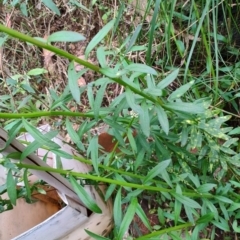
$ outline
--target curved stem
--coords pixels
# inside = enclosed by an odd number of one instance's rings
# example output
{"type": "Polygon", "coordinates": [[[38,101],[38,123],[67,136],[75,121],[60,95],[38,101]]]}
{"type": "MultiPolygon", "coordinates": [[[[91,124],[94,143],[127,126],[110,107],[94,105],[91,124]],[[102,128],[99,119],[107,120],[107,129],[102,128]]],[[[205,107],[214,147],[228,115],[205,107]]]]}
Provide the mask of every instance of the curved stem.
{"type": "MultiPolygon", "coordinates": [[[[99,73],[103,74],[98,66],[91,63],[87,61],[81,59],[63,50],[53,46],[47,43],[45,43],[27,35],[21,33],[17,31],[10,28],[4,26],[4,25],[0,24],[0,31],[1,31],[13,37],[23,41],[28,42],[32,44],[41,48],[43,48],[53,52],[70,60],[70,61],[74,61],[98,73],[99,73]]],[[[125,87],[127,87],[132,91],[137,94],[152,102],[157,103],[157,101],[160,105],[160,100],[158,100],[151,96],[142,92],[142,91],[136,88],[130,84],[119,78],[111,78],[112,80],[121,85],[125,87]]]]}
{"type": "MultiPolygon", "coordinates": [[[[93,176],[93,175],[76,172],[74,172],[70,170],[57,169],[49,167],[42,167],[28,164],[16,163],[14,164],[20,168],[24,168],[38,170],[40,171],[53,172],[66,175],[70,175],[81,178],[93,180],[97,182],[103,182],[131,188],[147,190],[157,192],[165,192],[169,193],[173,192],[173,190],[160,187],[151,186],[143,185],[121,181],[113,179],[97,176],[93,176]]],[[[207,193],[203,194],[198,193],[182,192],[182,195],[199,198],[213,198],[215,197],[211,194],[207,193]]]]}
{"type": "Polygon", "coordinates": [[[94,118],[94,114],[92,113],[88,113],[72,112],[54,111],[45,112],[47,111],[41,111],[41,112],[23,113],[0,113],[0,118],[7,119],[11,119],[28,118],[36,118],[46,116],[66,116],[77,117],[94,118]]]}
{"type": "Polygon", "coordinates": [[[150,239],[152,237],[156,237],[161,235],[167,233],[183,229],[194,226],[194,224],[189,222],[190,223],[185,223],[177,226],[166,228],[162,230],[153,232],[150,234],[148,234],[138,238],[135,239],[137,240],[143,240],[150,239]]]}

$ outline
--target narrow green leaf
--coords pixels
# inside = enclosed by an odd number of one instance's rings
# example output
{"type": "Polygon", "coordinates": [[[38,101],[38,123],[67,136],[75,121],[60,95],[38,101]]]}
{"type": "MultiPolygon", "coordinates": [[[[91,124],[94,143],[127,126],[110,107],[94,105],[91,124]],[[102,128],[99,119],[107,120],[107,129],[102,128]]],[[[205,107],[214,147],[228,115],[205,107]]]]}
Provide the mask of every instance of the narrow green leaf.
{"type": "MultiPolygon", "coordinates": [[[[182,207],[182,203],[176,199],[175,198],[174,209],[174,221],[175,225],[177,225],[180,215],[182,207]]],[[[181,195],[182,193],[182,192],[181,188],[179,184],[177,184],[176,189],[176,193],[181,195]]]]}
{"type": "Polygon", "coordinates": [[[133,219],[134,216],[137,208],[138,203],[137,198],[132,198],[131,202],[128,208],[121,224],[117,238],[117,240],[122,240],[125,233],[129,227],[130,224],[133,219]]]}
{"type": "Polygon", "coordinates": [[[70,0],[70,4],[71,3],[75,5],[81,9],[87,12],[91,13],[92,11],[91,10],[87,8],[78,1],[80,0],[70,0]]]}
{"type": "Polygon", "coordinates": [[[17,108],[19,110],[27,106],[25,105],[30,102],[31,102],[32,98],[32,97],[30,94],[28,95],[22,99],[22,100],[19,104],[17,108]]]}
{"type": "Polygon", "coordinates": [[[8,172],[6,181],[7,187],[7,192],[10,200],[13,205],[16,205],[17,195],[16,185],[15,178],[14,180],[12,173],[12,172],[11,168],[8,172]]]}
{"type": "MultiPolygon", "coordinates": [[[[117,173],[116,174],[115,172],[114,177],[117,181],[126,182],[126,180],[121,176],[123,175],[121,175],[117,173]]],[[[129,187],[124,187],[126,186],[122,187],[127,191],[129,192],[133,190],[129,187]]]]}
{"type": "MultiPolygon", "coordinates": [[[[11,125],[11,128],[8,133],[8,140],[6,141],[6,145],[1,149],[0,150],[1,151],[8,147],[9,145],[13,140],[19,132],[22,126],[22,121],[21,119],[17,119],[19,120],[15,120],[11,125]]],[[[8,124],[7,126],[9,126],[8,124]]]]}
{"type": "Polygon", "coordinates": [[[116,184],[110,184],[105,194],[105,199],[103,200],[107,201],[115,190],[116,188],[116,184]]]}
{"type": "Polygon", "coordinates": [[[132,149],[133,153],[136,153],[137,152],[137,148],[135,140],[133,136],[133,131],[130,129],[128,129],[127,134],[127,138],[129,141],[129,143],[132,149]]]}
{"type": "Polygon", "coordinates": [[[87,60],[89,54],[97,45],[97,44],[101,42],[102,40],[108,33],[112,28],[114,24],[115,20],[116,19],[113,19],[104,26],[93,38],[88,45],[85,51],[85,55],[87,60]]]}
{"type": "Polygon", "coordinates": [[[161,177],[172,189],[173,186],[172,182],[167,171],[166,170],[165,168],[161,173],[161,177]]]}
{"type": "MultiPolygon", "coordinates": [[[[147,58],[147,64],[150,65],[151,65],[152,59],[152,46],[154,45],[153,43],[155,36],[154,38],[154,33],[156,33],[157,19],[159,15],[159,12],[161,0],[156,0],[155,4],[154,11],[151,21],[150,29],[148,39],[148,47],[146,56],[147,58]]],[[[139,2],[140,4],[140,1],[139,2]]]]}
{"type": "Polygon", "coordinates": [[[157,75],[158,73],[152,68],[144,64],[133,63],[129,65],[124,68],[124,70],[126,70],[134,72],[139,72],[148,74],[157,75]]]}
{"type": "Polygon", "coordinates": [[[145,226],[150,231],[152,231],[152,228],[149,222],[149,220],[145,213],[140,204],[137,204],[137,206],[136,213],[141,220],[145,226]]]}
{"type": "Polygon", "coordinates": [[[159,89],[163,89],[167,87],[170,84],[177,78],[179,71],[179,69],[176,69],[172,72],[165,78],[158,83],[157,86],[159,89]]]}
{"type": "Polygon", "coordinates": [[[147,105],[145,101],[143,103],[142,101],[141,109],[142,107],[142,111],[143,112],[139,113],[139,117],[141,129],[145,136],[148,137],[149,137],[150,133],[150,123],[149,110],[147,105]]]}
{"type": "Polygon", "coordinates": [[[73,156],[70,154],[62,150],[57,149],[53,149],[50,151],[60,157],[62,157],[66,159],[73,159],[73,156]]]}
{"type": "Polygon", "coordinates": [[[139,24],[135,30],[131,38],[127,44],[127,49],[126,47],[125,53],[129,53],[127,52],[131,51],[132,48],[135,43],[142,28],[142,24],[139,24]]]}
{"type": "Polygon", "coordinates": [[[51,0],[41,0],[46,6],[47,7],[55,13],[60,16],[60,12],[58,8],[55,3],[51,0]]]}
{"type": "Polygon", "coordinates": [[[164,225],[165,223],[165,218],[163,210],[159,207],[158,208],[158,217],[160,224],[164,225]]]}
{"type": "Polygon", "coordinates": [[[136,172],[138,168],[142,163],[143,162],[146,151],[144,148],[141,148],[140,151],[138,151],[136,160],[134,162],[134,171],[136,172]]]}
{"type": "Polygon", "coordinates": [[[60,32],[56,32],[50,35],[47,39],[48,42],[76,42],[85,40],[85,37],[81,34],[76,32],[70,31],[58,31],[60,32]]]}
{"type": "Polygon", "coordinates": [[[122,221],[122,207],[121,196],[122,198],[121,194],[122,190],[120,187],[119,189],[116,196],[114,201],[113,212],[114,224],[117,231],[118,232],[120,228],[122,221]]]}
{"type": "Polygon", "coordinates": [[[101,45],[97,50],[97,58],[99,63],[102,69],[103,68],[107,68],[106,55],[103,47],[101,45]]]}
{"type": "Polygon", "coordinates": [[[96,213],[101,214],[102,212],[102,211],[97,205],[94,200],[90,197],[86,191],[76,180],[71,174],[69,178],[70,179],[70,183],[72,184],[74,190],[77,194],[78,196],[81,200],[86,206],[87,208],[96,213]]]}
{"type": "Polygon", "coordinates": [[[225,206],[226,204],[222,202],[219,202],[219,204],[220,208],[225,220],[229,221],[230,217],[230,216],[225,206]]]}
{"type": "MultiPolygon", "coordinates": [[[[34,141],[27,146],[22,153],[21,156],[20,160],[22,161],[24,159],[29,155],[41,147],[41,144],[37,141],[36,140],[34,141]]],[[[43,135],[45,138],[50,139],[51,139],[57,136],[58,135],[58,131],[50,131],[43,135]]]]}
{"type": "Polygon", "coordinates": [[[69,88],[75,101],[79,104],[80,104],[80,90],[78,84],[78,75],[75,70],[74,63],[73,61],[69,64],[68,69],[68,80],[69,88]]]}
{"type": "Polygon", "coordinates": [[[164,92],[156,87],[154,88],[148,88],[144,89],[144,93],[148,94],[152,96],[162,96],[163,93],[164,92]]]}
{"type": "Polygon", "coordinates": [[[35,92],[35,90],[28,84],[20,84],[20,87],[30,93],[34,94],[35,92]]]}
{"type": "Polygon", "coordinates": [[[191,88],[194,83],[194,81],[190,81],[189,83],[183,85],[170,94],[170,96],[168,98],[169,101],[172,101],[176,99],[181,97],[183,95],[191,88]]]}
{"type": "Polygon", "coordinates": [[[200,186],[200,181],[198,175],[194,175],[190,174],[188,176],[189,178],[194,184],[197,188],[200,186]]]}
{"type": "Polygon", "coordinates": [[[27,197],[30,202],[31,200],[31,191],[28,178],[28,169],[26,169],[24,170],[23,179],[26,190],[27,197]]]}
{"type": "Polygon", "coordinates": [[[70,110],[66,108],[64,104],[67,103],[73,99],[73,98],[72,94],[65,94],[67,95],[63,95],[56,99],[54,103],[52,105],[50,109],[50,110],[54,110],[55,108],[60,107],[65,110],[68,111],[70,110]]]}
{"type": "Polygon", "coordinates": [[[232,224],[233,229],[235,233],[240,233],[240,227],[238,227],[238,224],[237,220],[234,220],[232,224]]]}
{"type": "Polygon", "coordinates": [[[217,221],[219,218],[219,216],[217,208],[216,208],[212,202],[207,199],[205,199],[201,200],[205,203],[203,204],[207,204],[206,205],[210,211],[211,212],[214,214],[214,217],[217,221]]]}
{"type": "Polygon", "coordinates": [[[90,237],[91,237],[96,240],[111,240],[108,238],[106,238],[96,234],[86,229],[84,229],[90,237]]]}
{"type": "Polygon", "coordinates": [[[197,224],[206,223],[210,223],[208,222],[212,221],[213,217],[214,217],[214,213],[210,213],[206,214],[198,219],[196,222],[197,224]]]}
{"type": "Polygon", "coordinates": [[[192,224],[193,222],[194,224],[195,220],[193,216],[194,208],[190,207],[186,205],[184,205],[184,209],[188,219],[192,224]]]}
{"type": "Polygon", "coordinates": [[[226,210],[229,212],[233,212],[238,209],[240,209],[240,203],[237,203],[233,202],[229,208],[226,210]]]}
{"type": "Polygon", "coordinates": [[[163,105],[166,107],[166,108],[174,110],[188,113],[195,114],[203,113],[206,110],[203,104],[190,103],[182,102],[175,102],[173,103],[167,103],[163,105]]]}
{"type": "Polygon", "coordinates": [[[143,182],[143,184],[145,184],[151,180],[156,176],[161,174],[161,172],[167,168],[171,162],[171,159],[170,159],[163,161],[158,164],[152,169],[150,171],[147,175],[143,182]]]}
{"type": "Polygon", "coordinates": [[[18,160],[20,159],[21,155],[21,153],[19,152],[12,152],[8,154],[7,153],[7,158],[18,160]]]}
{"type": "Polygon", "coordinates": [[[89,152],[91,157],[91,161],[92,161],[94,169],[97,174],[99,174],[98,165],[98,137],[96,136],[94,136],[91,140],[89,144],[89,146],[87,152],[89,152]]]}
{"type": "Polygon", "coordinates": [[[179,194],[172,192],[171,191],[172,196],[173,196],[180,202],[184,205],[188,206],[186,207],[195,208],[201,208],[201,206],[195,201],[185,196],[183,196],[179,194]]]}
{"type": "MultiPolygon", "coordinates": [[[[123,2],[119,2],[118,8],[118,12],[114,25],[112,33],[112,35],[113,37],[118,29],[119,25],[119,24],[122,20],[122,18],[125,8],[126,10],[125,5],[125,3],[123,2]]],[[[94,5],[93,2],[96,2],[96,0],[94,0],[92,3],[92,5],[94,5]]]]}
{"type": "Polygon", "coordinates": [[[43,68],[36,68],[34,69],[33,69],[27,72],[27,75],[30,76],[35,76],[43,74],[49,72],[43,68]]]}
{"type": "Polygon", "coordinates": [[[223,230],[224,231],[229,232],[230,230],[229,226],[228,221],[227,221],[224,219],[220,217],[219,216],[220,222],[215,221],[211,221],[211,223],[212,223],[217,227],[223,230]]]}
{"type": "Polygon", "coordinates": [[[169,131],[169,123],[167,115],[163,108],[161,106],[157,105],[155,108],[158,118],[158,120],[164,132],[168,135],[169,131]]]}
{"type": "Polygon", "coordinates": [[[234,202],[232,200],[226,197],[222,196],[214,196],[214,198],[222,202],[231,204],[234,202]]]}
{"type": "Polygon", "coordinates": [[[135,102],[135,96],[133,92],[127,87],[125,90],[125,92],[127,103],[128,103],[130,108],[135,112],[139,114],[144,114],[141,112],[143,112],[142,108],[138,105],[135,102]]]}
{"type": "Polygon", "coordinates": [[[57,149],[61,147],[57,144],[48,139],[42,134],[41,133],[41,132],[31,125],[24,119],[22,119],[22,122],[25,128],[29,134],[31,134],[34,139],[39,142],[42,146],[44,145],[48,147],[53,149],[57,149]]]}
{"type": "Polygon", "coordinates": [[[71,139],[77,146],[80,150],[85,151],[85,149],[80,138],[80,137],[73,128],[71,123],[70,122],[68,117],[66,120],[66,128],[69,135],[71,139]]]}
{"type": "Polygon", "coordinates": [[[201,193],[206,193],[210,191],[214,188],[218,186],[215,184],[205,184],[201,185],[201,186],[197,188],[197,191],[201,193]]]}
{"type": "Polygon", "coordinates": [[[236,135],[240,134],[240,127],[237,127],[235,128],[228,133],[230,135],[236,135]]]}
{"type": "Polygon", "coordinates": [[[23,15],[27,17],[28,17],[28,14],[27,7],[26,3],[21,3],[20,5],[20,9],[23,15]]]}
{"type": "Polygon", "coordinates": [[[94,112],[95,120],[98,121],[100,107],[101,107],[103,99],[105,92],[108,82],[107,81],[105,82],[101,85],[100,89],[98,89],[96,97],[94,103],[94,112]]]}

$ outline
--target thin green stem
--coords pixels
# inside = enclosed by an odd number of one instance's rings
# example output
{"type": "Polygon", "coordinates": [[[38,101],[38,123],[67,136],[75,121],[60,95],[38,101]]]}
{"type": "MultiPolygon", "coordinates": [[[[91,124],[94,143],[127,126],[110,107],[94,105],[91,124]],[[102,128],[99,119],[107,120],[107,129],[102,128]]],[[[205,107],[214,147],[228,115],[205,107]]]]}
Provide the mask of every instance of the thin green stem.
{"type": "MultiPolygon", "coordinates": [[[[13,37],[23,41],[28,42],[38,47],[46,49],[53,52],[58,55],[80,64],[87,68],[88,68],[98,73],[102,73],[100,68],[98,66],[91,63],[87,61],[81,59],[63,50],[53,46],[49,44],[38,40],[34,38],[7,27],[3,26],[5,25],[0,24],[0,32],[3,32],[13,37]]],[[[160,104],[160,100],[150,96],[150,95],[144,93],[130,84],[121,79],[117,78],[111,78],[112,80],[125,87],[127,87],[133,92],[147,99],[152,102],[160,104]]]]}
{"type": "MultiPolygon", "coordinates": [[[[93,175],[76,172],[74,172],[70,170],[56,169],[49,167],[42,167],[28,164],[16,163],[16,165],[20,168],[24,168],[37,170],[42,171],[53,172],[66,175],[70,175],[81,178],[93,180],[97,182],[103,182],[111,184],[119,185],[120,186],[146,190],[150,191],[159,192],[166,192],[170,193],[174,190],[158,187],[150,186],[137,184],[121,181],[116,180],[108,178],[97,176],[93,176],[93,175]]],[[[188,192],[182,192],[182,195],[198,198],[214,198],[214,196],[210,194],[206,193],[207,194],[203,194],[188,192]]]]}
{"type": "Polygon", "coordinates": [[[41,112],[23,113],[0,113],[0,118],[7,119],[11,119],[28,118],[36,118],[46,116],[50,116],[48,117],[55,116],[64,116],[77,117],[94,118],[94,114],[92,113],[88,113],[72,112],[54,111],[48,111],[50,112],[42,111],[41,112]]]}
{"type": "Polygon", "coordinates": [[[190,227],[194,226],[194,224],[189,222],[190,223],[187,223],[176,226],[168,228],[158,231],[153,232],[150,234],[145,235],[136,239],[137,240],[143,240],[150,239],[152,237],[160,236],[160,235],[171,232],[184,229],[190,227]]]}

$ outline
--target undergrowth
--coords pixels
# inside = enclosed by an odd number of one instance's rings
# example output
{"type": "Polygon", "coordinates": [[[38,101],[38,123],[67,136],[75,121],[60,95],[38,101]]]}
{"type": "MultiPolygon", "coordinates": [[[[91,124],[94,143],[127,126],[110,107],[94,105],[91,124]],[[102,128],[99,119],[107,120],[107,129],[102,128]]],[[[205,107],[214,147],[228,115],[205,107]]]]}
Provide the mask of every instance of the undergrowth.
{"type": "MultiPolygon", "coordinates": [[[[20,72],[10,64],[7,70],[2,63],[0,115],[2,126],[7,130],[11,140],[26,130],[34,136],[38,143],[62,157],[74,158],[56,150],[59,146],[48,144],[52,141],[36,130],[36,126],[47,122],[60,131],[68,133],[75,148],[83,156],[82,160],[93,166],[94,172],[83,177],[98,182],[108,183],[105,200],[112,198],[114,203],[113,210],[114,228],[107,239],[121,239],[128,230],[130,239],[231,239],[239,237],[239,182],[240,174],[239,133],[239,55],[240,36],[238,29],[239,21],[237,1],[149,1],[143,14],[124,1],[115,4],[110,1],[93,1],[80,6],[75,6],[73,0],[68,8],[72,15],[71,20],[76,19],[75,13],[79,11],[89,24],[88,16],[98,16],[100,23],[95,35],[74,33],[69,31],[77,31],[72,23],[72,29],[48,26],[53,29],[44,37],[42,29],[35,32],[21,25],[21,33],[0,25],[1,37],[1,49],[6,53],[13,51],[12,44],[18,44],[17,56],[25,67],[20,72]],[[104,150],[98,143],[98,135],[93,134],[92,129],[97,128],[102,124],[107,125],[109,134],[115,137],[115,145],[110,153],[98,150],[104,150]],[[31,69],[26,64],[28,51],[34,52],[36,61],[31,61],[31,69]],[[52,52],[49,59],[53,62],[47,64],[47,57],[52,52]],[[52,71],[52,65],[57,66],[58,71],[52,71]],[[44,55],[44,62],[38,58],[44,55]],[[81,64],[80,69],[74,63],[81,64]],[[149,221],[154,215],[154,222],[149,221]]],[[[1,164],[9,169],[6,186],[1,188],[1,192],[8,192],[10,200],[2,200],[1,211],[10,209],[18,197],[24,197],[31,200],[31,192],[27,191],[16,194],[15,182],[19,181],[19,169],[32,169],[22,163],[9,164],[9,156],[4,156],[1,164]]],[[[16,9],[20,8],[26,17],[36,14],[34,5],[30,0],[27,5],[16,5],[11,14],[21,14],[16,9]]],[[[67,177],[74,186],[75,180],[83,178],[79,173],[58,169],[54,171],[67,177]]],[[[67,14],[59,2],[51,10],[58,14],[67,14]]],[[[25,156],[36,150],[27,147],[25,156]]],[[[51,11],[48,16],[56,17],[54,21],[61,21],[51,11]]],[[[94,22],[85,26],[94,31],[94,22]]],[[[89,233],[94,239],[104,239],[99,236],[89,233]]],[[[97,209],[95,204],[89,204],[92,211],[97,209]]],[[[45,15],[47,10],[42,8],[41,14],[45,15]]],[[[6,4],[1,7],[13,9],[6,4]]]]}

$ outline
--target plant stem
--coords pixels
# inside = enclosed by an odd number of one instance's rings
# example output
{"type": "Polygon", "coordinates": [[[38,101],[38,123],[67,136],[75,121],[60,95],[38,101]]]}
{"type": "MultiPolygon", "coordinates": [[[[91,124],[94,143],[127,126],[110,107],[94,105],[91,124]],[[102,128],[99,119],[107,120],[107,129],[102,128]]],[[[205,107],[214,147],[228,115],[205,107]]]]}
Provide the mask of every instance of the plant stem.
{"type": "Polygon", "coordinates": [[[144,240],[152,238],[150,237],[155,237],[160,235],[174,231],[180,230],[183,229],[194,226],[194,224],[189,222],[190,223],[187,223],[176,226],[168,228],[158,231],[153,232],[150,234],[148,234],[144,236],[138,238],[135,240],[144,240]]]}
{"type": "MultiPolygon", "coordinates": [[[[53,52],[60,56],[64,57],[70,60],[80,64],[87,68],[88,68],[98,73],[102,73],[100,68],[98,66],[91,63],[87,61],[81,59],[63,50],[53,46],[49,44],[38,40],[34,38],[7,27],[3,26],[5,25],[0,24],[0,33],[1,31],[5,33],[6,33],[11,36],[20,40],[31,43],[32,44],[41,48],[43,48],[53,52]]],[[[149,95],[144,93],[130,84],[119,78],[111,78],[112,80],[125,87],[128,87],[132,91],[137,94],[151,101],[151,102],[161,104],[160,99],[157,99],[149,95]]]]}
{"type": "MultiPolygon", "coordinates": [[[[36,166],[28,164],[16,163],[16,165],[20,168],[24,168],[37,170],[42,171],[53,172],[66,175],[70,175],[81,178],[93,180],[97,182],[103,182],[122,186],[127,187],[146,190],[157,192],[166,192],[170,193],[174,190],[170,189],[162,188],[158,187],[143,185],[126,182],[98,176],[93,176],[93,175],[76,172],[71,171],[69,170],[57,169],[49,167],[44,167],[36,166]]],[[[213,198],[215,197],[211,194],[205,193],[207,194],[203,194],[188,192],[182,192],[182,195],[193,197],[202,198],[213,198]]]]}
{"type": "Polygon", "coordinates": [[[46,116],[64,116],[79,117],[83,117],[88,118],[86,117],[93,118],[94,118],[94,114],[92,113],[87,113],[73,112],[55,111],[50,111],[48,112],[44,111],[38,111],[40,112],[24,113],[0,113],[0,118],[7,119],[11,119],[28,118],[36,118],[46,116]]]}

